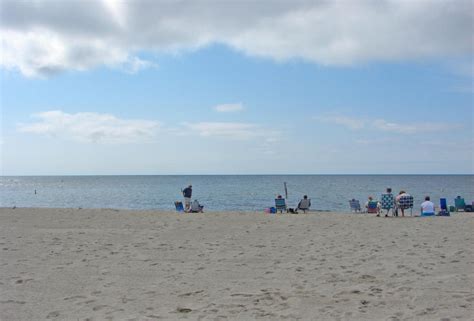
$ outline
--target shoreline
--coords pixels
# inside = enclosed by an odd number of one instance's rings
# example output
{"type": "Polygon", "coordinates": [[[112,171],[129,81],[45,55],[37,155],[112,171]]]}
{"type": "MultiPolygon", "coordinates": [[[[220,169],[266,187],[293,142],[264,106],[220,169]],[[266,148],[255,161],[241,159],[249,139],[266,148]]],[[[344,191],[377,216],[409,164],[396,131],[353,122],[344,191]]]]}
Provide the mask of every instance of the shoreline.
{"type": "Polygon", "coordinates": [[[374,214],[340,215],[336,212],[295,215],[267,214],[260,212],[211,212],[194,215],[185,215],[170,211],[99,209],[0,208],[0,320],[83,320],[124,319],[147,320],[215,319],[242,320],[419,320],[471,320],[474,300],[473,244],[474,216],[469,213],[456,213],[450,217],[391,220],[374,219],[374,214]]]}
{"type": "MultiPolygon", "coordinates": [[[[357,213],[346,211],[318,210],[314,209],[306,210],[306,213],[300,212],[296,214],[290,213],[274,213],[272,214],[264,212],[264,210],[213,210],[205,211],[202,213],[179,212],[174,209],[144,209],[124,208],[102,207],[94,208],[96,207],[22,207],[14,206],[12,207],[0,207],[0,211],[22,211],[51,211],[53,212],[60,211],[64,213],[70,211],[112,212],[133,213],[146,213],[169,214],[175,214],[179,215],[188,214],[226,214],[235,213],[246,214],[285,215],[287,214],[295,216],[309,214],[325,213],[328,214],[352,214],[363,215],[368,213],[362,212],[357,213]]],[[[370,217],[373,214],[369,214],[370,217]]]]}
{"type": "Polygon", "coordinates": [[[207,210],[207,212],[205,208],[203,213],[199,213],[179,212],[173,209],[145,209],[123,208],[110,208],[104,207],[100,208],[88,207],[20,207],[15,206],[11,207],[0,207],[0,211],[3,210],[69,210],[84,211],[82,210],[101,211],[128,212],[151,212],[171,214],[173,213],[178,214],[204,214],[227,213],[257,214],[277,215],[288,214],[292,215],[309,214],[325,213],[344,214],[368,214],[366,213],[355,213],[340,211],[324,210],[320,210],[314,209],[306,210],[306,213],[301,212],[297,213],[278,213],[270,214],[264,212],[264,209],[252,211],[253,210],[207,210]]]}

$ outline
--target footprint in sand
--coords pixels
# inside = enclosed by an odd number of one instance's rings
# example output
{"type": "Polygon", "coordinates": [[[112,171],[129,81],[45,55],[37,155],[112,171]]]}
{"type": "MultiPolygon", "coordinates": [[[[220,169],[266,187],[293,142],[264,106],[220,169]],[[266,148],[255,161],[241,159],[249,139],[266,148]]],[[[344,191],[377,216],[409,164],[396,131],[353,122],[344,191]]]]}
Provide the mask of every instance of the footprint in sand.
{"type": "Polygon", "coordinates": [[[10,300],[6,300],[4,301],[0,301],[0,304],[6,304],[10,303],[19,304],[24,304],[27,302],[23,301],[10,300]]]}
{"type": "Polygon", "coordinates": [[[54,312],[50,312],[46,317],[47,319],[59,317],[58,316],[61,314],[57,311],[52,311],[54,312]]]}
{"type": "Polygon", "coordinates": [[[78,296],[66,297],[62,300],[73,300],[84,299],[88,298],[86,296],[76,295],[78,296]]]}
{"type": "Polygon", "coordinates": [[[192,309],[188,308],[178,307],[176,310],[176,312],[181,313],[188,313],[192,312],[192,309]]]}

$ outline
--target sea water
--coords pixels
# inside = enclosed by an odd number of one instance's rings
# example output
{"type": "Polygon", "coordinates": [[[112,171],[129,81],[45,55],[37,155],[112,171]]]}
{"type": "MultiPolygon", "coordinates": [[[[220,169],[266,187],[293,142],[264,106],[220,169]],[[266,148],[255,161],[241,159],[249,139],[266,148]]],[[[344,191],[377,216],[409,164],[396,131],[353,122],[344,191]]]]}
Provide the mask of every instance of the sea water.
{"type": "Polygon", "coordinates": [[[185,176],[152,176],[6,176],[0,177],[0,207],[9,207],[115,208],[120,209],[153,209],[170,210],[174,209],[174,201],[182,200],[181,189],[193,184],[193,198],[205,206],[206,211],[232,210],[243,211],[262,211],[267,207],[274,206],[274,199],[279,193],[285,197],[284,183],[286,182],[288,194],[288,207],[295,207],[305,193],[312,200],[312,209],[326,211],[349,211],[348,199],[359,199],[363,204],[371,194],[378,200],[387,187],[391,187],[396,195],[401,189],[414,196],[416,209],[427,194],[438,205],[440,197],[448,198],[448,204],[452,205],[456,196],[460,195],[470,204],[474,199],[474,175],[207,175],[185,176]]]}

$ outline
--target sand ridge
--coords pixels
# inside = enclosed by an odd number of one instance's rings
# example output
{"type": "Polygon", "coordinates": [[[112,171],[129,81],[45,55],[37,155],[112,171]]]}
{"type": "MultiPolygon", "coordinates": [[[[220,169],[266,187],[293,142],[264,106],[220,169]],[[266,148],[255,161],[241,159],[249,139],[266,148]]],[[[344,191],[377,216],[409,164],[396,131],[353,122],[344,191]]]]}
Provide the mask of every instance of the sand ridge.
{"type": "Polygon", "coordinates": [[[472,320],[474,295],[473,246],[474,215],[457,213],[450,217],[408,218],[377,218],[372,215],[325,213],[271,215],[262,213],[221,212],[200,214],[179,214],[170,212],[99,209],[5,209],[0,209],[0,320],[472,320]]]}

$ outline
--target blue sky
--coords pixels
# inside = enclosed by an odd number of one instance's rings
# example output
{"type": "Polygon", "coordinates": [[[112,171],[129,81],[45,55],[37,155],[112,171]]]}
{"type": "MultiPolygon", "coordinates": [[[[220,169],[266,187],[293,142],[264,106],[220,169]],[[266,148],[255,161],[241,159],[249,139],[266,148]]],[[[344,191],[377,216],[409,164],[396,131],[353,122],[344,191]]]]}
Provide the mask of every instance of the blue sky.
{"type": "Polygon", "coordinates": [[[319,173],[324,174],[399,173],[474,173],[474,160],[472,61],[472,16],[462,9],[463,1],[454,8],[442,2],[386,2],[383,8],[368,0],[356,4],[307,2],[284,3],[263,14],[246,15],[246,7],[233,8],[214,6],[204,0],[191,14],[181,5],[178,15],[169,4],[136,1],[118,5],[110,1],[97,1],[96,8],[72,1],[69,6],[47,1],[37,3],[2,1],[2,38],[1,97],[2,134],[1,145],[2,175],[161,174],[252,174],[319,173]],[[161,22],[154,28],[143,30],[144,11],[160,13],[158,17],[151,15],[149,23],[161,22]],[[348,23],[335,22],[349,8],[354,14],[348,23]],[[387,35],[369,34],[372,29],[385,31],[393,38],[387,42],[387,35]],[[412,22],[407,34],[399,37],[407,21],[412,22]],[[73,9],[78,14],[67,20],[73,9]],[[134,23],[134,18],[139,12],[141,18],[134,23]],[[432,19],[441,15],[441,23],[432,19]]]}

